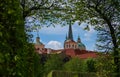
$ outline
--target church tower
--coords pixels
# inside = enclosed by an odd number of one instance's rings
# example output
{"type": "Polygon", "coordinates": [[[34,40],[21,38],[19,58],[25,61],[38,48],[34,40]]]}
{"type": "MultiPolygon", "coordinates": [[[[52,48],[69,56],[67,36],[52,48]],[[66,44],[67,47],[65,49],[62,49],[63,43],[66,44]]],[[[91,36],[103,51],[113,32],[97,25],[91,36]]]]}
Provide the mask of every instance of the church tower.
{"type": "Polygon", "coordinates": [[[80,36],[78,36],[77,43],[77,48],[81,50],[86,50],[86,49],[85,45],[81,42],[80,36]]]}
{"type": "Polygon", "coordinates": [[[64,49],[75,49],[86,50],[86,49],[85,45],[81,42],[80,36],[78,36],[77,43],[75,40],[74,42],[72,30],[71,20],[70,22],[68,31],[68,35],[66,35],[66,38],[64,42],[64,49]]]}
{"type": "Polygon", "coordinates": [[[37,33],[36,42],[34,46],[35,46],[36,52],[38,52],[40,55],[41,51],[43,51],[45,47],[45,46],[40,40],[40,38],[38,32],[37,33]]]}
{"type": "Polygon", "coordinates": [[[66,40],[64,42],[64,49],[76,49],[77,47],[77,45],[73,38],[72,28],[71,24],[71,20],[70,22],[68,32],[68,37],[66,34],[66,40]]]}

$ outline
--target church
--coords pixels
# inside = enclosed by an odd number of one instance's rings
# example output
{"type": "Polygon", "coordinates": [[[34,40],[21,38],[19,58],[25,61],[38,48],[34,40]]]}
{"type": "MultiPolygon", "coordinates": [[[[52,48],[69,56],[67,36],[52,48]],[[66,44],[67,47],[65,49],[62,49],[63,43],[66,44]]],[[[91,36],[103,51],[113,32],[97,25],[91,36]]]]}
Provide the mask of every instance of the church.
{"type": "Polygon", "coordinates": [[[80,36],[79,38],[79,35],[76,43],[73,38],[72,27],[70,23],[69,28],[68,35],[66,35],[66,38],[64,42],[64,49],[73,49],[86,50],[86,49],[85,45],[81,42],[80,36]]]}
{"type": "Polygon", "coordinates": [[[86,50],[86,46],[81,42],[80,36],[78,36],[77,41],[74,41],[73,36],[71,23],[69,24],[68,35],[66,35],[66,40],[65,38],[64,43],[63,47],[65,48],[57,50],[56,50],[49,48],[45,48],[45,46],[41,41],[40,43],[40,38],[38,35],[36,38],[36,43],[34,44],[35,48],[35,52],[37,52],[39,54],[63,54],[67,56],[73,57],[77,57],[83,59],[92,58],[96,58],[98,56],[97,53],[98,52],[86,50]]]}

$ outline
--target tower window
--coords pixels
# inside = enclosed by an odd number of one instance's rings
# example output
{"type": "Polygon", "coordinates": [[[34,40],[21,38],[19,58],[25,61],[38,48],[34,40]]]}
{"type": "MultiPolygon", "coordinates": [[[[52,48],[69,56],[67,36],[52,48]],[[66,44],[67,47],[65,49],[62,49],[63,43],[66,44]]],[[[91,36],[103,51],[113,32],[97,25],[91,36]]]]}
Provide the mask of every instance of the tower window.
{"type": "Polygon", "coordinates": [[[69,49],[71,47],[69,44],[69,49]]]}
{"type": "Polygon", "coordinates": [[[68,48],[68,45],[66,45],[66,48],[68,48]]]}
{"type": "Polygon", "coordinates": [[[39,48],[36,49],[39,50],[39,48]]]}
{"type": "Polygon", "coordinates": [[[76,44],[75,47],[76,49],[76,44]]]}
{"type": "Polygon", "coordinates": [[[74,45],[71,46],[74,48],[74,45]]]}

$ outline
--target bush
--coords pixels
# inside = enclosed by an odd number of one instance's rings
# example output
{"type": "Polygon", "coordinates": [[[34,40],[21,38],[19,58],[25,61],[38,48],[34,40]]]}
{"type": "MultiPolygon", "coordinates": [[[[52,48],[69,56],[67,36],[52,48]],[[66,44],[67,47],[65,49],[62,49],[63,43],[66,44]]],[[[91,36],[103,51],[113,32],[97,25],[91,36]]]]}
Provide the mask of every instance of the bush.
{"type": "Polygon", "coordinates": [[[83,72],[79,73],[77,72],[73,72],[61,71],[51,71],[48,75],[47,77],[97,77],[95,73],[81,73],[83,72]]]}

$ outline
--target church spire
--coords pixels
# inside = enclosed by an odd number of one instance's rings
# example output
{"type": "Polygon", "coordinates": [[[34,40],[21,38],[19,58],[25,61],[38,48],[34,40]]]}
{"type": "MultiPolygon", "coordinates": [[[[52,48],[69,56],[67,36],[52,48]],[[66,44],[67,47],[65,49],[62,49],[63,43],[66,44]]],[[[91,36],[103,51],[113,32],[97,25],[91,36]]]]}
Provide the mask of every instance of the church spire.
{"type": "Polygon", "coordinates": [[[70,21],[68,34],[68,38],[69,40],[73,40],[72,28],[71,23],[71,19],[70,21]]]}
{"type": "Polygon", "coordinates": [[[66,35],[66,41],[68,38],[66,33],[66,35]]]}
{"type": "Polygon", "coordinates": [[[37,29],[37,37],[39,37],[39,31],[37,29]]]}
{"type": "Polygon", "coordinates": [[[37,33],[36,42],[38,45],[40,42],[39,31],[37,29],[37,33]]]}

